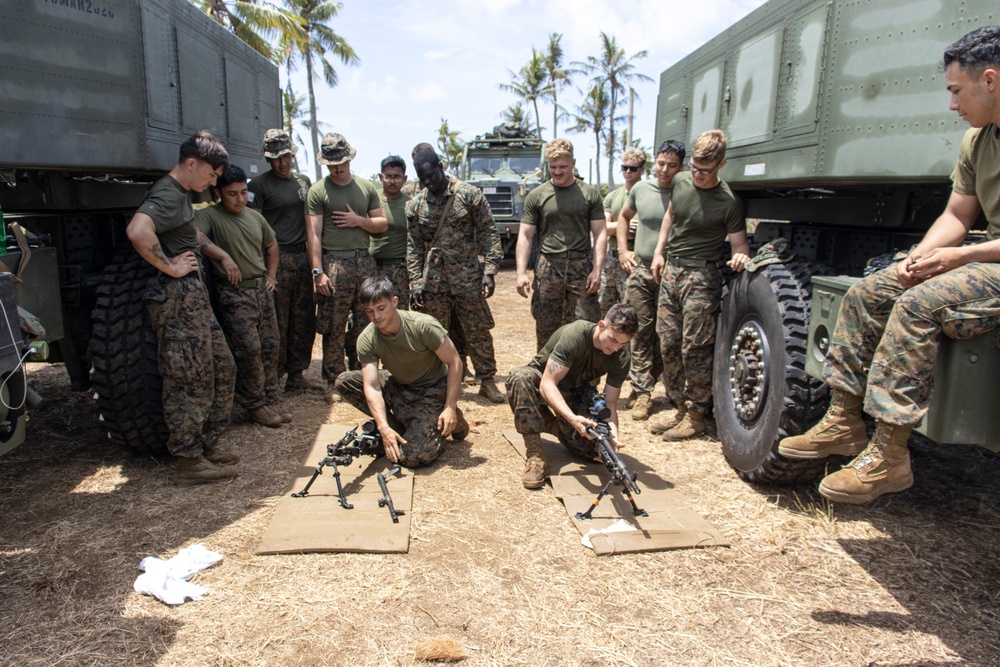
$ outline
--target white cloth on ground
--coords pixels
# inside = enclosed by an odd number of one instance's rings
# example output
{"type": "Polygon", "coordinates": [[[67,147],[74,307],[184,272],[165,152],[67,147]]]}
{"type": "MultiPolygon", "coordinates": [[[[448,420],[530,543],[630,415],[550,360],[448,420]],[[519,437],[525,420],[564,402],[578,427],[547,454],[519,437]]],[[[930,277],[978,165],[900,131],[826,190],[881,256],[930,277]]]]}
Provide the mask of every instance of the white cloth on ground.
{"type": "Polygon", "coordinates": [[[151,595],[170,605],[178,605],[184,603],[188,598],[200,601],[209,590],[188,581],[194,574],[221,561],[224,557],[218,553],[209,550],[199,543],[180,550],[177,555],[166,561],[153,557],[146,557],[139,562],[139,569],[144,572],[135,581],[133,587],[137,593],[151,595]]]}

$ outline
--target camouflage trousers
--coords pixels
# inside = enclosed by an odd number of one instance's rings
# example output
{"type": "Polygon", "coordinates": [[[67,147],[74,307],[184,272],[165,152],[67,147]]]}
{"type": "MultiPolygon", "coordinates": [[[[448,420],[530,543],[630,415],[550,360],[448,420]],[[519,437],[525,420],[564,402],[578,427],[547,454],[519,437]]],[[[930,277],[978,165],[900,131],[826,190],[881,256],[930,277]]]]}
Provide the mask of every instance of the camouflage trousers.
{"type": "Polygon", "coordinates": [[[600,319],[597,294],[587,294],[586,281],[593,267],[591,252],[568,252],[551,255],[540,254],[534,273],[530,311],[535,321],[536,335],[536,349],[540,350],[556,330],[563,325],[579,319],[596,322],[600,319]]]}
{"type": "Polygon", "coordinates": [[[714,264],[696,268],[680,267],[667,263],[664,268],[659,293],[656,329],[659,341],[668,397],[678,406],[684,405],[689,409],[704,414],[710,410],[712,403],[712,368],[717,315],[720,310],[722,281],[719,269],[714,264]]]}
{"type": "MultiPolygon", "coordinates": [[[[542,372],[531,366],[520,366],[512,369],[505,382],[508,403],[513,411],[516,432],[523,434],[534,434],[549,433],[557,436],[559,442],[576,455],[590,460],[597,455],[597,447],[595,442],[582,436],[565,420],[553,412],[545,403],[540,393],[539,388],[542,372]]],[[[581,415],[587,413],[586,399],[581,391],[568,391],[560,387],[560,392],[573,412],[581,415]]]]}
{"type": "Polygon", "coordinates": [[[345,340],[354,351],[357,337],[368,321],[362,306],[357,300],[358,290],[365,279],[376,274],[376,262],[366,252],[359,256],[345,256],[341,253],[324,252],[323,261],[325,271],[331,282],[332,292],[329,297],[315,293],[317,305],[316,329],[323,337],[322,377],[332,383],[345,369],[345,340]],[[348,330],[348,320],[352,313],[355,325],[348,330]]]}
{"type": "MultiPolygon", "coordinates": [[[[445,406],[447,387],[446,377],[431,387],[417,387],[398,383],[386,370],[380,370],[379,377],[389,425],[407,441],[400,445],[401,465],[412,468],[428,465],[438,458],[444,446],[445,440],[437,427],[438,418],[445,406]]],[[[361,371],[348,371],[339,375],[336,380],[336,388],[345,401],[367,415],[372,416],[364,394],[364,384],[361,371]]]]}
{"type": "Polygon", "coordinates": [[[389,279],[396,289],[396,293],[399,299],[398,309],[409,310],[410,299],[409,278],[405,257],[400,259],[376,259],[377,269],[377,274],[385,277],[389,279]]]}
{"type": "Polygon", "coordinates": [[[619,262],[617,250],[609,249],[602,270],[600,287],[598,293],[599,313],[602,318],[613,305],[620,302],[627,303],[627,275],[619,262]]]}
{"type": "Polygon", "coordinates": [[[167,448],[171,455],[188,458],[197,458],[204,448],[213,446],[228,424],[232,408],[235,379],[235,365],[223,333],[211,308],[208,291],[196,273],[191,273],[177,280],[160,273],[149,280],[144,298],[149,321],[158,341],[158,368],[162,381],[163,414],[169,433],[167,448]]]}
{"type": "MultiPolygon", "coordinates": [[[[495,324],[490,308],[481,290],[456,294],[424,292],[424,306],[421,311],[434,317],[448,330],[450,338],[455,342],[453,333],[463,332],[464,336],[464,345],[474,367],[476,376],[480,381],[494,378],[497,370],[494,344],[491,330],[495,324]]],[[[461,357],[464,353],[458,350],[461,357]]]]}
{"type": "Polygon", "coordinates": [[[272,404],[279,401],[277,363],[280,345],[272,295],[263,285],[240,289],[218,278],[216,284],[219,307],[219,320],[236,364],[235,401],[246,410],[252,410],[266,404],[272,404]]]}
{"type": "Polygon", "coordinates": [[[651,393],[663,371],[660,343],[656,332],[657,312],[660,284],[653,279],[652,271],[645,265],[637,263],[628,279],[626,291],[628,304],[636,310],[639,325],[637,333],[631,340],[631,349],[632,365],[629,379],[634,391],[641,393],[651,393]]]}
{"type": "Polygon", "coordinates": [[[842,303],[824,368],[824,380],[829,386],[854,395],[865,395],[865,411],[880,421],[914,427],[925,415],[929,404],[934,367],[942,334],[955,339],[968,339],[997,328],[1000,323],[1000,263],[972,263],[929,279],[907,290],[895,277],[895,263],[850,287],[842,303]]]}
{"type": "Polygon", "coordinates": [[[278,375],[306,370],[310,364],[316,332],[315,310],[316,306],[313,296],[313,284],[310,271],[311,267],[307,252],[289,252],[281,250],[279,254],[279,264],[277,276],[278,287],[273,294],[274,306],[280,342],[277,361],[278,375]]]}

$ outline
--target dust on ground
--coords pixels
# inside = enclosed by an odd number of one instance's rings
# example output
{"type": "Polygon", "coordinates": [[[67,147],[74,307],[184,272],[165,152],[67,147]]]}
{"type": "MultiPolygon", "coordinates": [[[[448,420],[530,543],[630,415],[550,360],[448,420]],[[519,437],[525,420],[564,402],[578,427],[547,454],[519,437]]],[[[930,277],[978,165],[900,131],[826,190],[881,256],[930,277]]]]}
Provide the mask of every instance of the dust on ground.
{"type": "MultiPolygon", "coordinates": [[[[277,499],[286,489],[321,423],[355,424],[362,416],[348,405],[327,406],[318,392],[285,401],[295,422],[278,430],[234,422],[223,442],[241,451],[240,476],[232,483],[184,488],[172,485],[173,462],[136,455],[108,443],[88,394],[71,393],[62,367],[32,367],[30,382],[46,399],[30,416],[28,442],[0,460],[0,665],[418,665],[417,648],[439,638],[455,640],[468,665],[1000,665],[997,538],[1000,460],[984,449],[914,444],[915,488],[864,507],[830,506],[810,488],[766,488],[747,485],[729,468],[712,438],[666,445],[624,414],[621,428],[630,453],[671,483],[732,542],[731,547],[600,557],[587,550],[550,486],[531,492],[520,487],[521,460],[500,433],[513,425],[508,406],[488,403],[467,386],[460,401],[473,427],[467,440],[450,446],[436,464],[416,472],[409,554],[253,555],[277,499]],[[140,559],[151,554],[165,558],[198,541],[226,556],[223,562],[194,578],[211,592],[205,600],[171,608],[131,590],[140,559]]],[[[503,271],[492,304],[500,375],[531,357],[535,335],[527,303],[515,293],[513,272],[503,271]]],[[[316,362],[306,376],[320,384],[316,362]]]]}

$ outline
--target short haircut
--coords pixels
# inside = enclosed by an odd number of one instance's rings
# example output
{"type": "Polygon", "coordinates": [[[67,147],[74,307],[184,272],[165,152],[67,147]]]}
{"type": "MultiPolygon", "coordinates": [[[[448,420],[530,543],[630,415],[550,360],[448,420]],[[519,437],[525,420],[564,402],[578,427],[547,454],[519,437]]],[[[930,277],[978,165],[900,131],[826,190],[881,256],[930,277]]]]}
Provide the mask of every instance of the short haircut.
{"type": "Polygon", "coordinates": [[[442,167],[441,162],[439,157],[433,149],[419,151],[413,158],[414,169],[415,169],[420,165],[427,164],[433,167],[442,167]]]}
{"type": "Polygon", "coordinates": [[[208,131],[203,130],[193,135],[183,142],[180,146],[178,164],[182,163],[187,159],[192,157],[208,164],[214,169],[229,166],[229,155],[222,143],[208,131]]]}
{"type": "Polygon", "coordinates": [[[357,297],[359,304],[366,305],[376,303],[384,299],[391,300],[393,296],[396,296],[396,290],[391,280],[385,276],[373,276],[364,280],[358,291],[357,297]]]}
{"type": "Polygon", "coordinates": [[[727,143],[727,139],[725,133],[718,129],[703,132],[695,141],[692,148],[692,159],[703,163],[720,161],[725,158],[727,143]]]}
{"type": "Polygon", "coordinates": [[[644,167],[646,163],[647,159],[645,151],[639,148],[632,147],[624,151],[621,157],[622,163],[631,163],[636,164],[640,167],[644,167]]]}
{"type": "Polygon", "coordinates": [[[555,138],[546,145],[545,152],[545,157],[547,161],[562,158],[574,159],[574,149],[571,142],[563,138],[555,138]]]}
{"type": "Polygon", "coordinates": [[[414,146],[411,153],[411,159],[415,159],[418,153],[428,150],[432,150],[435,148],[430,144],[425,142],[421,142],[414,146]]]}
{"type": "Polygon", "coordinates": [[[677,155],[682,162],[686,156],[686,150],[685,146],[682,142],[675,140],[665,140],[659,147],[657,154],[658,155],[666,153],[677,155]]]}
{"type": "Polygon", "coordinates": [[[639,324],[637,314],[634,307],[616,302],[608,311],[603,319],[606,325],[618,333],[634,337],[638,331],[639,324]]]}
{"type": "Polygon", "coordinates": [[[243,169],[235,165],[228,165],[221,175],[217,179],[215,187],[221,190],[225,186],[235,183],[247,183],[247,178],[243,169]]]}
{"type": "Polygon", "coordinates": [[[381,161],[380,170],[382,173],[388,168],[400,168],[405,175],[406,169],[406,163],[400,156],[394,155],[389,155],[381,161]]]}
{"type": "Polygon", "coordinates": [[[991,66],[1000,68],[1000,25],[978,27],[944,49],[943,64],[946,69],[952,62],[957,62],[962,69],[969,73],[979,74],[984,69],[991,66]]]}

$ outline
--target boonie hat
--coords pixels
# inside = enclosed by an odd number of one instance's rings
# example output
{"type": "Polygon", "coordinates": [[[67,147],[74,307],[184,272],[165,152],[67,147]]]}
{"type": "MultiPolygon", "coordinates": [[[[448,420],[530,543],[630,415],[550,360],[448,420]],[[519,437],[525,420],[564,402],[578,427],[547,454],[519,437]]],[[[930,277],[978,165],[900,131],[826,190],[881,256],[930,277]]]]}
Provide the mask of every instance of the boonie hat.
{"type": "Polygon", "coordinates": [[[264,136],[262,153],[265,158],[274,159],[286,154],[295,154],[297,151],[297,147],[292,141],[288,132],[282,129],[268,129],[264,136]]]}
{"type": "Polygon", "coordinates": [[[329,133],[323,136],[320,154],[317,158],[318,163],[322,165],[338,165],[351,160],[356,156],[356,150],[352,148],[343,136],[343,135],[335,133],[329,133]]]}

